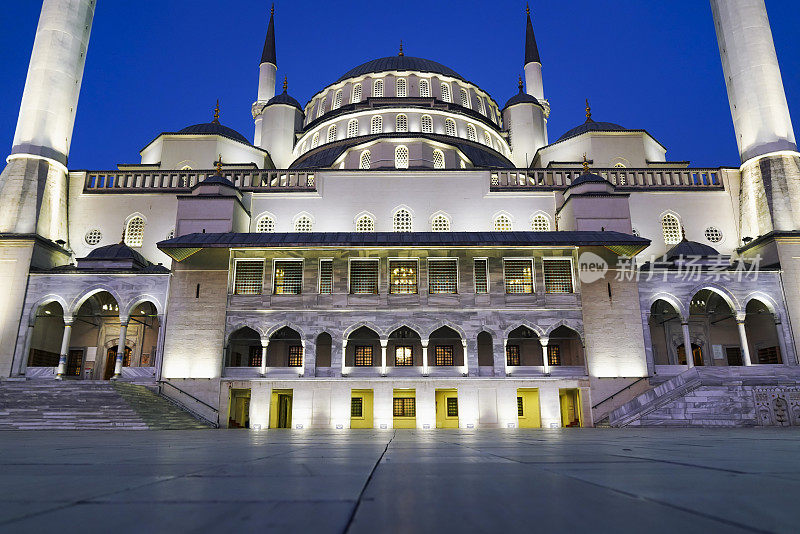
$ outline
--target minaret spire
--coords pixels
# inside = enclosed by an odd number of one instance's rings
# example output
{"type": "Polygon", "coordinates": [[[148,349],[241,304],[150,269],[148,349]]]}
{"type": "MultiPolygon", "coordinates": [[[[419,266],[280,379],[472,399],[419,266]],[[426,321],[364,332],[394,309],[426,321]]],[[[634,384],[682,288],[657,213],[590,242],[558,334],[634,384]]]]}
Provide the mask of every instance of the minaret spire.
{"type": "Polygon", "coordinates": [[[273,3],[270,12],[270,18],[268,26],[267,34],[263,50],[260,64],[269,63],[277,67],[274,21],[274,5],[273,3]]]}
{"type": "Polygon", "coordinates": [[[524,61],[525,83],[527,94],[533,96],[541,102],[545,100],[544,95],[541,60],[531,20],[529,5],[526,5],[526,29],[524,61]]]}
{"type": "Polygon", "coordinates": [[[541,63],[539,52],[535,37],[530,15],[530,10],[529,5],[526,5],[527,20],[525,50],[525,61],[524,65],[531,63],[541,63]]]}

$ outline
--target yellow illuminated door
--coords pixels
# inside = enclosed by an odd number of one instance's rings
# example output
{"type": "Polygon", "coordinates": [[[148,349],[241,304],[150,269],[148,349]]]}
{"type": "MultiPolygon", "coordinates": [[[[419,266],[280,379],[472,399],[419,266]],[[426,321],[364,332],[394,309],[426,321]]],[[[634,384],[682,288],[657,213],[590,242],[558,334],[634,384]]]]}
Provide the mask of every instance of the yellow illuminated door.
{"type": "Polygon", "coordinates": [[[229,415],[228,428],[249,428],[249,415],[250,393],[250,389],[231,389],[229,400],[229,415]]]}
{"type": "Polygon", "coordinates": [[[579,389],[560,389],[559,393],[561,412],[562,427],[578,427],[582,426],[581,422],[580,403],[580,393],[579,389]]]}
{"type": "Polygon", "coordinates": [[[521,388],[517,390],[517,411],[519,428],[541,428],[541,422],[539,400],[539,394],[538,389],[532,388],[521,388]]]}
{"type": "Polygon", "coordinates": [[[352,390],[351,397],[351,428],[356,429],[371,429],[374,427],[373,416],[373,390],[352,390]]]}
{"type": "Polygon", "coordinates": [[[393,427],[397,429],[411,429],[416,428],[416,407],[415,390],[411,389],[395,389],[393,393],[393,427]]]}
{"type": "Polygon", "coordinates": [[[457,389],[448,389],[446,390],[436,390],[436,428],[459,428],[458,401],[457,389]]]}
{"type": "Polygon", "coordinates": [[[269,428],[291,428],[292,404],[292,390],[272,390],[270,406],[270,419],[269,428]]]}

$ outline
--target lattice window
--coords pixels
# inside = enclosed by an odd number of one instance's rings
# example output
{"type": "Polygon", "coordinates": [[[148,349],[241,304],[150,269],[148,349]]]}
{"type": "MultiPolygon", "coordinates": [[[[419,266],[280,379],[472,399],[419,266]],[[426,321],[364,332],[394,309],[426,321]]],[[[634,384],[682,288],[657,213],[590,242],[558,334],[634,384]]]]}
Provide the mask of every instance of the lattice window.
{"type": "Polygon", "coordinates": [[[418,262],[415,260],[389,260],[389,269],[390,285],[389,290],[390,294],[416,294],[418,291],[418,262]]]}
{"type": "Polygon", "coordinates": [[[167,234],[166,239],[168,240],[173,239],[175,236],[175,230],[174,228],[170,230],[171,231],[167,234]]]}
{"type": "Polygon", "coordinates": [[[371,134],[379,134],[383,132],[383,127],[382,116],[378,115],[371,118],[371,134]]]}
{"type": "Polygon", "coordinates": [[[302,216],[295,221],[295,232],[299,232],[303,233],[312,232],[313,228],[313,221],[307,216],[302,216]]]}
{"type": "Polygon", "coordinates": [[[363,418],[363,397],[351,397],[351,418],[363,418]]]}
{"type": "Polygon", "coordinates": [[[354,84],[351,99],[351,103],[357,103],[361,102],[362,96],[362,85],[360,84],[354,84]]]}
{"type": "Polygon", "coordinates": [[[441,90],[442,100],[449,103],[452,99],[451,100],[451,95],[450,86],[446,83],[442,83],[441,86],[441,90]]]}
{"type": "Polygon", "coordinates": [[[434,169],[445,169],[445,157],[443,152],[436,148],[433,152],[433,163],[434,169]]]}
{"type": "Polygon", "coordinates": [[[458,399],[455,397],[446,397],[446,417],[458,417],[458,399]]]}
{"type": "Polygon", "coordinates": [[[405,78],[398,78],[396,81],[396,97],[407,97],[407,82],[405,78]]]}
{"type": "Polygon", "coordinates": [[[419,82],[419,92],[421,97],[430,98],[430,82],[422,78],[419,82]]]}
{"type": "Polygon", "coordinates": [[[773,346],[774,347],[769,347],[758,349],[757,354],[757,360],[759,364],[778,364],[782,363],[780,353],[779,347],[773,346]]]}
{"type": "Polygon", "coordinates": [[[517,397],[517,405],[518,417],[524,417],[523,399],[522,397],[517,397]]]}
{"type": "Polygon", "coordinates": [[[249,346],[248,349],[248,367],[261,367],[262,363],[263,352],[261,346],[249,346]]]}
{"type": "Polygon", "coordinates": [[[400,209],[394,214],[393,221],[393,230],[396,232],[412,232],[412,215],[408,210],[404,209],[400,209]]]}
{"type": "Polygon", "coordinates": [[[318,118],[322,116],[326,111],[326,102],[327,101],[323,100],[318,104],[317,115],[318,118]]]}
{"type": "Polygon", "coordinates": [[[313,149],[318,147],[319,143],[320,134],[319,132],[315,132],[312,138],[311,148],[313,149]]]}
{"type": "Polygon", "coordinates": [[[343,96],[343,91],[340,89],[336,91],[332,107],[333,110],[341,108],[343,96]]]}
{"type": "Polygon", "coordinates": [[[428,260],[429,293],[434,294],[457,294],[458,284],[458,263],[456,259],[428,260]]]}
{"type": "Polygon", "coordinates": [[[503,232],[507,232],[512,231],[512,223],[509,217],[505,215],[498,215],[494,221],[494,227],[495,231],[503,232]]]}
{"type": "Polygon", "coordinates": [[[234,294],[239,295],[258,295],[262,293],[263,283],[264,262],[260,260],[235,260],[234,283],[234,294]]]}
{"type": "Polygon", "coordinates": [[[384,84],[383,80],[378,79],[380,80],[375,80],[373,87],[373,97],[383,97],[384,95],[384,84]]]}
{"type": "Polygon", "coordinates": [[[99,244],[102,239],[102,233],[97,229],[92,229],[87,232],[84,239],[87,244],[91,246],[95,246],[95,245],[99,244]]]}
{"type": "Polygon", "coordinates": [[[289,367],[302,367],[303,363],[303,347],[300,345],[294,345],[290,346],[289,345],[288,364],[289,367]]]}
{"type": "Polygon", "coordinates": [[[531,227],[532,231],[541,232],[545,232],[550,231],[550,224],[549,220],[545,215],[539,214],[531,218],[531,227]]]}
{"type": "Polygon", "coordinates": [[[356,232],[373,232],[375,229],[375,222],[372,216],[367,215],[363,215],[357,219],[356,224],[356,232]]]}
{"type": "Polygon", "coordinates": [[[484,144],[490,147],[492,146],[492,142],[490,133],[488,131],[484,131],[483,134],[484,134],[483,139],[484,140],[484,144]]]}
{"type": "Polygon", "coordinates": [[[551,366],[561,366],[561,354],[559,345],[548,345],[547,349],[548,357],[548,364],[551,366]]]}
{"type": "Polygon", "coordinates": [[[395,148],[395,167],[398,169],[408,169],[409,165],[409,151],[406,146],[400,145],[395,148]]]}
{"type": "Polygon", "coordinates": [[[670,245],[681,243],[682,238],[682,232],[680,222],[677,217],[671,214],[667,214],[662,217],[661,224],[662,222],[662,228],[665,244],[670,245]]]}
{"type": "Polygon", "coordinates": [[[486,115],[486,110],[484,98],[479,96],[478,99],[477,97],[479,107],[479,111],[482,115],[486,115]]]}
{"type": "Polygon", "coordinates": [[[408,366],[413,366],[413,350],[411,346],[395,346],[395,366],[399,367],[408,366]]]}
{"type": "Polygon", "coordinates": [[[135,216],[129,220],[126,226],[124,244],[130,247],[141,247],[143,244],[144,231],[145,223],[143,218],[139,216],[135,216]]]}
{"type": "Polygon", "coordinates": [[[446,232],[450,231],[450,221],[448,217],[442,214],[440,214],[433,218],[431,222],[431,231],[436,232],[446,232]]]}
{"type": "Polygon", "coordinates": [[[396,117],[396,132],[408,132],[408,117],[404,114],[398,114],[396,117]]]}
{"type": "Polygon", "coordinates": [[[504,273],[506,294],[529,294],[533,293],[533,269],[532,260],[504,260],[504,273]]]}
{"type": "Polygon", "coordinates": [[[415,417],[415,398],[411,397],[395,397],[393,400],[393,417],[415,417]]]}
{"type": "Polygon", "coordinates": [[[352,119],[348,122],[347,137],[350,138],[357,137],[359,134],[359,123],[358,119],[352,119]]]}
{"type": "Polygon", "coordinates": [[[378,281],[379,261],[375,260],[353,260],[350,264],[350,294],[378,294],[378,281]]]}
{"type": "Polygon", "coordinates": [[[421,118],[421,131],[424,133],[433,133],[433,118],[429,115],[423,115],[421,118]]]}
{"type": "Polygon", "coordinates": [[[256,228],[257,233],[271,233],[275,231],[275,220],[271,216],[265,215],[260,218],[257,223],[256,228]]]}
{"type": "Polygon", "coordinates": [[[470,103],[468,93],[466,89],[462,88],[460,89],[461,105],[466,108],[470,108],[470,103]]]}
{"type": "Polygon", "coordinates": [[[723,235],[721,231],[717,227],[711,226],[705,230],[704,234],[707,240],[712,243],[718,243],[722,241],[723,235]]]}
{"type": "Polygon", "coordinates": [[[489,289],[488,282],[488,259],[474,259],[474,266],[475,288],[475,294],[488,294],[489,289]]]}
{"type": "Polygon", "coordinates": [[[302,293],[303,270],[303,261],[296,261],[283,260],[275,262],[274,283],[274,289],[273,293],[277,295],[298,295],[302,293]]]}
{"type": "Polygon", "coordinates": [[[517,345],[507,345],[506,348],[507,366],[520,366],[520,347],[517,345]]]}
{"type": "Polygon", "coordinates": [[[327,135],[327,143],[330,143],[335,141],[336,140],[337,132],[337,127],[336,125],[332,125],[328,128],[327,135]]]}
{"type": "Polygon", "coordinates": [[[355,347],[354,364],[357,367],[371,367],[373,364],[373,347],[369,345],[361,346],[363,345],[358,345],[355,347]]]}
{"type": "Polygon", "coordinates": [[[637,237],[641,237],[641,235],[638,229],[634,228],[632,228],[632,234],[637,237]]]}
{"type": "Polygon", "coordinates": [[[452,345],[437,345],[434,352],[435,356],[435,366],[454,366],[454,349],[452,345]]]}
{"type": "Polygon", "coordinates": [[[457,135],[456,128],[456,124],[454,120],[448,118],[445,122],[445,134],[449,136],[455,137],[457,135]]]}
{"type": "Polygon", "coordinates": [[[359,169],[366,170],[371,168],[371,153],[369,150],[365,150],[360,154],[359,169]]]}
{"type": "Polygon", "coordinates": [[[546,293],[573,293],[572,266],[571,261],[567,259],[563,260],[555,260],[545,259],[543,263],[545,289],[546,293]]]}
{"type": "Polygon", "coordinates": [[[320,259],[319,288],[319,294],[332,294],[333,286],[333,261],[330,259],[320,259]]]}
{"type": "Polygon", "coordinates": [[[475,126],[471,124],[469,124],[467,128],[467,136],[470,141],[477,141],[477,132],[475,126]]]}

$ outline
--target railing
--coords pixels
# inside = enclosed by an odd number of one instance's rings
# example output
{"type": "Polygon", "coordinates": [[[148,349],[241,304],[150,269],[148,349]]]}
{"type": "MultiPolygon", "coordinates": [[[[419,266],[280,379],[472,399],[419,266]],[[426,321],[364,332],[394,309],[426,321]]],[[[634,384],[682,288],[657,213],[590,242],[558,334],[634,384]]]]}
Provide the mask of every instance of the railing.
{"type": "Polygon", "coordinates": [[[160,394],[180,407],[190,412],[196,416],[201,418],[216,428],[219,428],[219,410],[189,393],[179,388],[168,381],[160,380],[158,382],[160,394]],[[205,417],[201,414],[197,413],[197,410],[191,408],[183,401],[162,393],[163,386],[169,386],[185,397],[209,410],[212,414],[212,418],[205,417]]]}
{"type": "MultiPolygon", "coordinates": [[[[90,171],[86,173],[84,192],[120,192],[137,193],[160,192],[186,192],[199,183],[216,174],[215,170],[195,171],[90,171]]],[[[260,192],[315,191],[315,171],[228,169],[220,173],[243,191],[260,192]]]]}
{"type": "Polygon", "coordinates": [[[643,377],[630,384],[603,400],[597,403],[596,405],[592,406],[592,411],[598,407],[608,401],[614,398],[618,395],[625,391],[630,389],[637,384],[641,382],[650,378],[649,376],[647,377],[643,377]]]}
{"type": "MultiPolygon", "coordinates": [[[[614,168],[612,169],[591,169],[592,173],[601,176],[620,189],[680,189],[684,188],[695,189],[723,189],[719,169],[668,169],[652,168],[644,169],[614,168]]],[[[566,188],[583,173],[582,169],[550,169],[534,170],[519,169],[515,170],[491,170],[490,187],[491,191],[549,190],[566,188]]]]}

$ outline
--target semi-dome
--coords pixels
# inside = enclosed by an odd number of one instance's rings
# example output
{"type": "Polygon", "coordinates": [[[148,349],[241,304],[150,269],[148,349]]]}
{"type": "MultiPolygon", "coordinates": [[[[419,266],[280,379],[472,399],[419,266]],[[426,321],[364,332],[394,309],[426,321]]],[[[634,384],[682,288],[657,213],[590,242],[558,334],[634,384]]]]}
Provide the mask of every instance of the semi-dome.
{"type": "Polygon", "coordinates": [[[356,67],[347,72],[337,80],[337,83],[347,79],[365,75],[367,74],[391,71],[413,71],[438,74],[466,81],[463,77],[453,70],[441,64],[431,60],[401,55],[397,55],[371,60],[356,67]]]}
{"type": "Polygon", "coordinates": [[[211,121],[213,122],[193,125],[184,128],[176,133],[180,134],[209,135],[218,135],[237,141],[250,145],[250,143],[246,137],[233,129],[223,125],[216,121],[211,121]]]}

